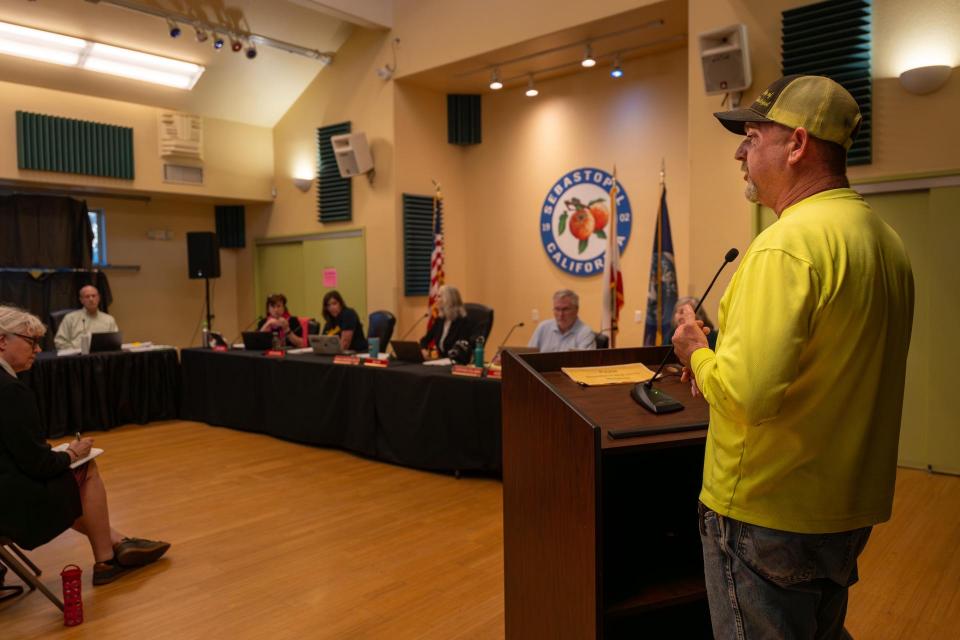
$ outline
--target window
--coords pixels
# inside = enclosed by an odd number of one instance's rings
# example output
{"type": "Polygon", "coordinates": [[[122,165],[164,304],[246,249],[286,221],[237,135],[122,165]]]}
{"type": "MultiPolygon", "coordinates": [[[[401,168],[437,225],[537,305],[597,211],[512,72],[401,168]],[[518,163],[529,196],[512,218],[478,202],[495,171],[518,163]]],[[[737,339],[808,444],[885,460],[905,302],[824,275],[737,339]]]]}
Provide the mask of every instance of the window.
{"type": "Polygon", "coordinates": [[[93,234],[92,243],[92,262],[94,266],[104,266],[108,264],[107,259],[105,216],[104,211],[101,209],[87,211],[90,221],[93,234]]]}

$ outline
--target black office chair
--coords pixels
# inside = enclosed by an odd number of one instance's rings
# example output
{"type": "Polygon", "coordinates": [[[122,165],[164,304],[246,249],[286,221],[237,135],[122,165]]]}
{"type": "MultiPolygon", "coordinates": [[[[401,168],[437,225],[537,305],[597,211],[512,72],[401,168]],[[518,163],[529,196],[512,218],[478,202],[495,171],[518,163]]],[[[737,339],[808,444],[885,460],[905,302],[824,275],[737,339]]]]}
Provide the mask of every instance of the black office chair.
{"type": "Polygon", "coordinates": [[[368,320],[368,337],[373,338],[375,337],[379,339],[380,349],[385,350],[392,336],[396,322],[396,317],[391,312],[384,310],[379,310],[370,314],[368,320]]]}
{"type": "Polygon", "coordinates": [[[494,317],[494,313],[493,309],[485,305],[474,303],[465,303],[465,307],[467,312],[467,317],[473,329],[473,336],[482,336],[487,343],[492,328],[494,317]]]}
{"type": "Polygon", "coordinates": [[[595,344],[597,349],[604,349],[609,348],[610,343],[610,339],[608,335],[601,333],[595,333],[595,344]]]}
{"type": "Polygon", "coordinates": [[[78,309],[69,308],[52,311],[49,316],[49,330],[47,333],[47,344],[49,349],[55,349],[54,338],[65,316],[78,309]]]}

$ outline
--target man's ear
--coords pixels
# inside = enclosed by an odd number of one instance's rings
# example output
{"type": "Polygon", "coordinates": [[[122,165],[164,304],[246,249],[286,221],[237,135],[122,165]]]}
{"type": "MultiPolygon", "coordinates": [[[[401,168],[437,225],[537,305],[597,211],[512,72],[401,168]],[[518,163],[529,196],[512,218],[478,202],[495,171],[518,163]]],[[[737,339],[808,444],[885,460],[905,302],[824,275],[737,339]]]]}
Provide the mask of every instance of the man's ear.
{"type": "Polygon", "coordinates": [[[806,129],[802,127],[797,127],[790,135],[788,142],[788,147],[789,151],[787,161],[789,165],[794,165],[810,153],[810,136],[806,129]]]}

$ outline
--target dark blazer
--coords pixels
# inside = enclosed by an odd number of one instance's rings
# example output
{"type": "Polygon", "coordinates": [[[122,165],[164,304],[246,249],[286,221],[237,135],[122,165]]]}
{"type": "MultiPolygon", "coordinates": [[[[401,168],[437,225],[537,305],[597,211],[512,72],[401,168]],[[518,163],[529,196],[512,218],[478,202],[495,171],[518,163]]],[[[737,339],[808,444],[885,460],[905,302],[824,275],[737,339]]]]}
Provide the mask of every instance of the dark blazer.
{"type": "Polygon", "coordinates": [[[8,537],[25,549],[32,549],[49,541],[70,527],[82,511],[78,485],[69,467],[70,457],[66,452],[53,452],[41,435],[41,420],[34,395],[23,383],[0,367],[0,535],[8,537]]]}
{"type": "Polygon", "coordinates": [[[428,332],[420,341],[420,347],[426,348],[433,343],[441,357],[448,357],[461,364],[469,363],[475,345],[476,337],[474,327],[467,317],[462,317],[454,320],[451,325],[446,337],[440,345],[440,341],[443,331],[443,318],[438,318],[428,332]],[[453,348],[460,341],[466,341],[467,345],[465,348],[453,348]]]}

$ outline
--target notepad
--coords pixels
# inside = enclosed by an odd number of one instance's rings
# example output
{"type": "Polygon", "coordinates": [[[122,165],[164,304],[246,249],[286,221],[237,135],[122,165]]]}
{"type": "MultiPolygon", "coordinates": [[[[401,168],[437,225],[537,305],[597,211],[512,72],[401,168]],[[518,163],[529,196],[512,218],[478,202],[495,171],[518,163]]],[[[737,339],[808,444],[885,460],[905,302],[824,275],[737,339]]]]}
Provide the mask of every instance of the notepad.
{"type": "Polygon", "coordinates": [[[596,386],[643,382],[652,378],[654,373],[642,363],[632,363],[619,365],[592,367],[579,367],[575,368],[567,367],[561,368],[561,371],[571,378],[574,382],[586,386],[596,386]]]}
{"type": "MultiPolygon", "coordinates": [[[[71,463],[70,468],[73,469],[78,467],[103,454],[105,450],[98,448],[92,447],[88,455],[71,463]]],[[[68,449],[69,443],[62,443],[52,448],[53,451],[57,451],[64,452],[68,449]]]]}

